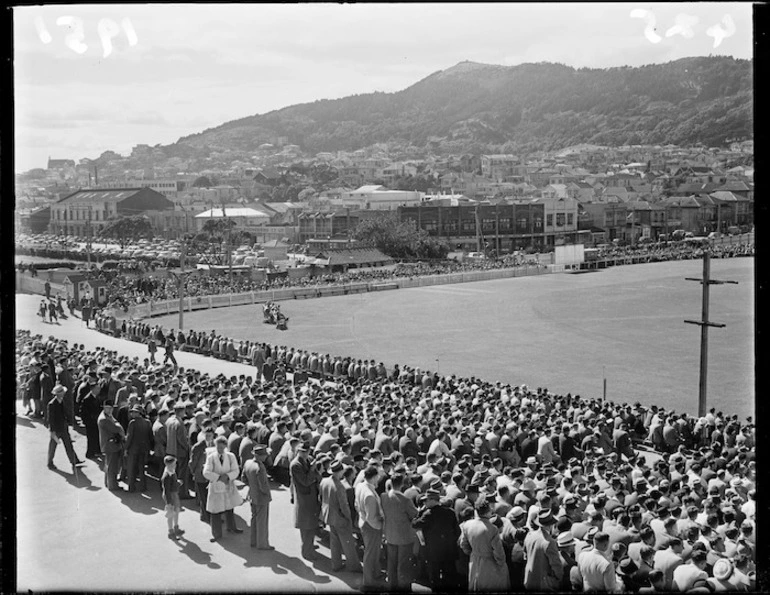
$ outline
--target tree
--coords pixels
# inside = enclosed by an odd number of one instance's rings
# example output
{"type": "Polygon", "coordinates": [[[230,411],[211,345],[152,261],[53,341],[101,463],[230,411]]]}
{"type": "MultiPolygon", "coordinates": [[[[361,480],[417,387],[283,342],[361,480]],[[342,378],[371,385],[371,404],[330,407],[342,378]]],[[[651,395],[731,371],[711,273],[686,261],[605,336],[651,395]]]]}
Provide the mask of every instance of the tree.
{"type": "Polygon", "coordinates": [[[193,182],[192,187],[201,187],[208,188],[212,186],[211,180],[206,176],[200,176],[193,182]]]}
{"type": "Polygon", "coordinates": [[[200,262],[209,264],[224,265],[228,263],[228,243],[231,250],[243,243],[251,243],[252,239],[251,234],[243,230],[236,229],[236,221],[225,217],[207,220],[199,233],[194,236],[188,245],[190,254],[194,254],[200,262]]]}
{"type": "Polygon", "coordinates": [[[127,244],[143,238],[150,239],[154,236],[150,219],[143,215],[136,216],[119,218],[110,220],[108,224],[100,230],[99,236],[117,240],[123,250],[127,244]]]}
{"type": "Polygon", "coordinates": [[[355,229],[353,233],[354,238],[369,243],[374,246],[385,254],[394,258],[405,258],[436,259],[445,258],[449,250],[449,246],[444,242],[431,237],[425,230],[418,230],[415,222],[411,220],[400,222],[394,217],[390,215],[381,215],[375,218],[361,221],[355,229]]]}
{"type": "Polygon", "coordinates": [[[316,189],[311,186],[309,186],[298,193],[297,199],[300,201],[304,201],[309,199],[316,195],[317,193],[316,189]]]}

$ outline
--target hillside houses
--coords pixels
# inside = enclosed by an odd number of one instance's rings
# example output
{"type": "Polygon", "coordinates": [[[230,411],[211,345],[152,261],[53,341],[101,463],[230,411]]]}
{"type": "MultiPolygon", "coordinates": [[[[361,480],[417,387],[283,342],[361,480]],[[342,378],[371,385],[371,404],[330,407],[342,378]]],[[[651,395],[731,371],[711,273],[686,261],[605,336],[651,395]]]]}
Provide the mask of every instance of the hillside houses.
{"type": "MultiPolygon", "coordinates": [[[[126,188],[125,183],[157,191],[173,203],[152,210],[154,226],[173,237],[184,232],[198,213],[225,205],[226,209],[244,208],[262,211],[265,230],[259,237],[312,239],[314,233],[347,234],[362,213],[398,212],[414,208],[441,208],[442,217],[452,209],[470,209],[475,205],[543,205],[542,230],[529,237],[539,237],[544,247],[565,239],[554,218],[553,228],[547,226],[545,208],[555,202],[570,205],[564,216],[565,225],[570,213],[576,232],[585,232],[593,238],[629,240],[684,229],[700,235],[706,230],[725,230],[729,227],[753,225],[754,177],[753,157],[746,143],[733,143],[729,148],[681,147],[670,145],[631,145],[616,147],[581,145],[554,152],[511,153],[502,149],[480,154],[433,154],[425,147],[382,144],[354,151],[322,151],[314,155],[304,152],[301,146],[270,141],[247,153],[221,149],[198,161],[166,157],[156,148],[138,145],[128,158],[109,151],[97,160],[49,159],[47,167],[17,176],[17,208],[43,211],[55,201],[79,191],[126,188]],[[212,183],[207,187],[192,184],[204,175],[212,183]]],[[[52,208],[56,230],[82,229],[87,219],[55,219],[64,216],[60,208],[52,208]]],[[[501,222],[492,226],[503,245],[516,238],[516,223],[501,222]]],[[[453,223],[446,224],[452,238],[453,223]]]]}

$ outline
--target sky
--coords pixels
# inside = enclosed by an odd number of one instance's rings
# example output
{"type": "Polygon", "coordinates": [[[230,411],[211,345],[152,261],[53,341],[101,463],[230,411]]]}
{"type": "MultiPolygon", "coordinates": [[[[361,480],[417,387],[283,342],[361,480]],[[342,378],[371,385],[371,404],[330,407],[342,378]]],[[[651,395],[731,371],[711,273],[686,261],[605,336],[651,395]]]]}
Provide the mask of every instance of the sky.
{"type": "Polygon", "coordinates": [[[127,156],[136,144],[167,144],[228,121],[300,103],[377,91],[396,92],[464,60],[493,64],[514,65],[530,62],[556,62],[575,67],[601,68],[662,63],[689,56],[726,55],[747,59],[752,57],[752,8],[750,3],[607,3],[469,4],[233,4],[55,5],[14,8],[15,172],[47,165],[47,158],[70,159],[95,158],[108,149],[127,156]]]}

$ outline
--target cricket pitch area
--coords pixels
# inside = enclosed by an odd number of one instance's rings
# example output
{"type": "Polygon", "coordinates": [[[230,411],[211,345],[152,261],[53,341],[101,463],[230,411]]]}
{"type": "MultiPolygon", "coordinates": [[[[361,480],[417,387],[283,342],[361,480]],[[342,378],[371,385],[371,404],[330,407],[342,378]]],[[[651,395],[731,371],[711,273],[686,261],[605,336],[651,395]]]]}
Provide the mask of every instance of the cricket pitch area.
{"type": "MultiPolygon", "coordinates": [[[[279,302],[284,313],[290,318],[288,331],[279,331],[262,321],[261,304],[194,311],[184,315],[184,328],[217,333],[239,340],[255,340],[330,354],[382,361],[390,369],[394,363],[419,367],[424,370],[533,387],[546,387],[553,392],[601,398],[606,375],[608,400],[662,405],[680,412],[697,412],[700,342],[700,328],[683,323],[684,319],[699,320],[701,313],[701,285],[684,277],[702,277],[701,259],[621,266],[583,274],[557,274],[279,302]]],[[[709,330],[708,404],[742,418],[754,414],[754,258],[712,259],[712,278],[737,280],[740,284],[711,286],[710,320],[727,324],[726,328],[709,330]]],[[[178,329],[178,314],[148,319],[167,328],[178,329]]]]}

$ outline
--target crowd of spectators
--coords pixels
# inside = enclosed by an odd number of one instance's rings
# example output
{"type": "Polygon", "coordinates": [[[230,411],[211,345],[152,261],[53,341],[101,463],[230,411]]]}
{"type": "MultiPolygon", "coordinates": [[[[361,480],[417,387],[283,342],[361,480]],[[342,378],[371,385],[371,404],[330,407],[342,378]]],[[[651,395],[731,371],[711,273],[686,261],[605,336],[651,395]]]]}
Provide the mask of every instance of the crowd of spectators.
{"type": "Polygon", "coordinates": [[[727,258],[747,256],[753,256],[755,251],[753,243],[720,244],[706,245],[683,242],[662,243],[642,244],[634,246],[616,246],[610,245],[599,249],[597,253],[598,259],[629,258],[647,258],[647,262],[654,262],[678,260],[700,259],[707,250],[712,258],[727,258]]]}
{"type": "MultiPolygon", "coordinates": [[[[751,421],[713,410],[701,418],[654,405],[619,403],[451,375],[443,376],[404,365],[387,370],[383,364],[254,342],[235,343],[211,333],[173,333],[142,323],[126,323],[125,338],[186,345],[197,351],[250,364],[253,374],[225,377],[155,361],[154,354],[144,359],[17,331],[17,385],[29,415],[45,418],[51,398],[62,393],[70,425],[85,424],[89,457],[99,457],[106,447],[94,433],[94,416],[107,402],[114,404],[115,418],[128,435],[136,417],[146,418],[153,428],[154,443],[145,448],[151,476],[160,477],[163,457],[173,448],[182,492],[206,521],[206,482],[191,455],[196,445],[222,435],[239,468],[256,452],[264,452],[271,480],[291,486],[295,517],[304,558],[314,559],[313,544],[322,530],[329,530],[333,571],[351,570],[363,572],[363,588],[405,590],[416,580],[436,591],[599,591],[626,592],[755,590],[756,548],[756,492],[755,427],[751,421]],[[171,428],[188,436],[186,451],[169,440],[171,428]],[[336,489],[348,497],[329,501],[336,489]]],[[[132,490],[148,489],[143,463],[137,472],[137,446],[125,445],[105,468],[110,489],[120,489],[118,478],[132,490]]],[[[169,538],[180,534],[169,525],[169,538]]]]}
{"type": "MultiPolygon", "coordinates": [[[[232,283],[228,274],[215,276],[193,275],[184,278],[184,296],[198,297],[255,291],[264,291],[291,288],[302,288],[340,286],[355,283],[374,283],[430,275],[490,270],[524,265],[523,259],[507,259],[459,263],[452,261],[437,263],[398,264],[389,268],[374,268],[293,278],[285,274],[268,274],[264,279],[256,280],[245,278],[238,274],[233,276],[232,283]]],[[[177,299],[179,295],[179,283],[176,277],[148,274],[128,275],[127,272],[138,272],[130,269],[93,269],[83,272],[87,278],[97,278],[107,282],[108,307],[118,307],[125,310],[128,306],[155,301],[177,299]]]]}
{"type": "MultiPolygon", "coordinates": [[[[539,260],[529,255],[518,254],[504,256],[496,259],[450,260],[439,262],[400,263],[390,267],[354,270],[294,278],[286,273],[271,272],[260,279],[250,279],[237,274],[231,280],[229,275],[189,275],[184,278],[184,296],[193,297],[296,288],[328,287],[359,283],[393,282],[402,279],[412,279],[425,276],[491,270],[516,267],[527,265],[543,267],[539,260]]],[[[107,282],[108,309],[114,307],[126,310],[131,306],[154,301],[179,299],[179,283],[175,276],[156,273],[154,265],[133,261],[118,263],[115,268],[95,267],[81,271],[88,278],[102,279],[107,282]]],[[[632,259],[636,262],[653,262],[701,258],[705,249],[715,258],[754,256],[754,243],[702,246],[680,242],[666,244],[642,244],[635,246],[607,246],[599,249],[595,259],[632,259]]],[[[22,273],[24,265],[18,265],[22,273]]]]}

